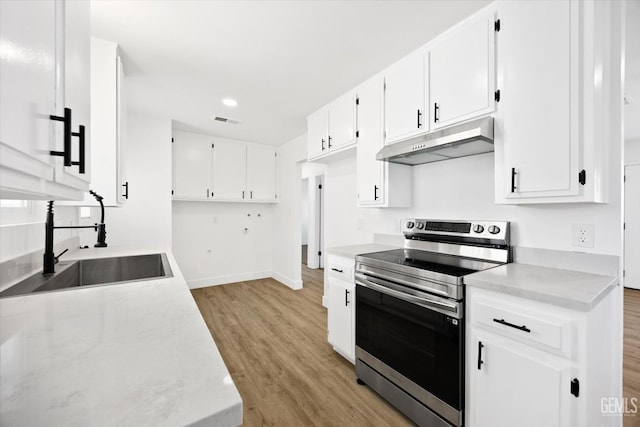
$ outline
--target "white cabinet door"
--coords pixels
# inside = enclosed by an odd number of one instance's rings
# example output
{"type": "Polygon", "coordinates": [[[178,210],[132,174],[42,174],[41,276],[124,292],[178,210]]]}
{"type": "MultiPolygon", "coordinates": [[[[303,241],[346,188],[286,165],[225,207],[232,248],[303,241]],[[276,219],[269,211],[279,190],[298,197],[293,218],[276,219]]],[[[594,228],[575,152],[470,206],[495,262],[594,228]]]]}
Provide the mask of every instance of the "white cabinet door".
{"type": "Polygon", "coordinates": [[[239,201],[249,199],[249,195],[246,190],[246,165],[247,161],[246,154],[246,145],[241,143],[236,143],[224,141],[214,141],[213,148],[213,181],[212,196],[214,200],[239,201]]]}
{"type": "Polygon", "coordinates": [[[328,148],[328,110],[324,108],[308,116],[307,120],[308,158],[313,158],[323,154],[328,148]]]}
{"type": "Polygon", "coordinates": [[[48,116],[55,113],[55,13],[54,2],[0,1],[0,37],[2,45],[0,59],[0,165],[2,172],[0,182],[3,197],[11,196],[7,191],[25,191],[37,193],[44,189],[40,184],[40,180],[53,182],[53,159],[49,152],[53,147],[50,131],[59,124],[51,122],[48,116]]]}
{"type": "Polygon", "coordinates": [[[496,193],[512,199],[578,195],[579,191],[579,91],[580,78],[579,65],[579,3],[568,0],[527,2],[501,2],[497,15],[501,22],[501,29],[497,36],[498,87],[502,93],[496,118],[496,156],[503,155],[503,162],[496,162],[496,184],[501,183],[502,187],[496,189],[496,193]]]}
{"type": "Polygon", "coordinates": [[[210,196],[211,186],[212,143],[211,139],[201,136],[185,133],[176,133],[173,139],[174,182],[173,197],[178,199],[207,200],[210,196]]]}
{"type": "Polygon", "coordinates": [[[426,132],[429,127],[429,121],[425,109],[425,99],[429,99],[426,93],[426,70],[428,70],[428,56],[418,51],[389,67],[384,73],[384,109],[385,143],[392,143],[420,133],[426,132]]]}
{"type": "Polygon", "coordinates": [[[555,427],[570,426],[575,418],[578,399],[571,394],[571,385],[573,369],[566,361],[519,343],[512,342],[482,331],[472,330],[472,346],[467,368],[470,377],[470,427],[509,427],[513,426],[526,427],[555,427]]]}
{"type": "Polygon", "coordinates": [[[437,128],[493,111],[494,101],[494,17],[484,17],[467,23],[434,45],[430,51],[430,103],[432,127],[437,128]]]}
{"type": "Polygon", "coordinates": [[[354,94],[350,92],[333,101],[329,106],[329,114],[328,116],[329,130],[327,145],[330,150],[335,150],[350,144],[355,144],[356,111],[355,98],[354,94]]]}
{"type": "Polygon", "coordinates": [[[116,84],[117,82],[116,107],[116,178],[116,202],[119,204],[125,204],[129,197],[129,183],[126,179],[124,170],[126,158],[124,152],[126,144],[127,132],[127,108],[126,91],[124,88],[124,69],[120,54],[116,58],[117,63],[116,84]]]}
{"type": "MultiPolygon", "coordinates": [[[[58,12],[59,24],[63,27],[58,30],[58,34],[63,34],[64,45],[58,46],[63,71],[62,75],[57,80],[56,112],[60,116],[64,115],[64,108],[70,108],[72,113],[71,129],[73,133],[78,133],[82,125],[85,129],[84,153],[81,152],[80,143],[81,136],[75,134],[72,140],[72,162],[84,163],[84,173],[80,171],[81,165],[65,166],[62,158],[58,157],[56,161],[55,180],[63,185],[83,191],[88,191],[91,174],[91,136],[90,83],[91,75],[90,16],[90,2],[74,0],[57,3],[57,7],[63,10],[58,12]]],[[[62,151],[64,142],[63,125],[59,124],[56,128],[56,150],[62,151]]]]}
{"type": "Polygon", "coordinates": [[[383,146],[382,105],[382,78],[374,78],[359,87],[357,92],[358,100],[358,133],[357,158],[357,176],[358,200],[360,204],[365,205],[379,204],[384,198],[385,187],[383,188],[384,179],[385,163],[376,159],[376,154],[383,146]]]}
{"type": "Polygon", "coordinates": [[[328,288],[329,292],[328,311],[328,341],[342,354],[352,360],[354,359],[353,324],[353,305],[355,300],[354,289],[354,284],[336,279],[330,279],[328,288]]]}
{"type": "Polygon", "coordinates": [[[277,197],[276,182],[277,182],[276,169],[277,157],[276,150],[268,147],[250,146],[247,147],[247,189],[249,193],[248,198],[253,201],[275,201],[277,197]]]}

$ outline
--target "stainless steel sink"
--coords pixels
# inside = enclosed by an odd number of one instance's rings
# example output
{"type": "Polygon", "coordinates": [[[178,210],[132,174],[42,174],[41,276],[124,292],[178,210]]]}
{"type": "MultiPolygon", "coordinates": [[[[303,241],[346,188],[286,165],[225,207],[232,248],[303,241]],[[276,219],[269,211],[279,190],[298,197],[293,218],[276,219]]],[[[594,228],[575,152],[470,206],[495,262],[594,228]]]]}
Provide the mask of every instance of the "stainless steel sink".
{"type": "Polygon", "coordinates": [[[56,272],[52,274],[37,273],[9,288],[0,293],[0,298],[27,294],[32,293],[76,289],[88,286],[105,285],[171,277],[173,276],[166,254],[156,254],[106,258],[86,259],[74,261],[61,261],[56,266],[56,272]]]}

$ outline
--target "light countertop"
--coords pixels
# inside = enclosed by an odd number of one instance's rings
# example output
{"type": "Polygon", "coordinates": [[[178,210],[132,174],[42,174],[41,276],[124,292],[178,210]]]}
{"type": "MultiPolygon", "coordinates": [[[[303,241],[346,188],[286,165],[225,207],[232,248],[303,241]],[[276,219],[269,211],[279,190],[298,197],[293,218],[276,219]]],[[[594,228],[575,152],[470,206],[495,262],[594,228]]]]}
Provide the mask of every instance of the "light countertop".
{"type": "Polygon", "coordinates": [[[162,252],[168,255],[174,277],[0,299],[0,425],[33,425],[66,426],[100,425],[137,426],[141,425],[172,426],[194,425],[229,426],[242,424],[242,401],[204,321],[201,316],[175,260],[169,251],[148,249],[106,248],[79,250],[64,256],[65,260],[85,258],[119,256],[162,252]]]}
{"type": "Polygon", "coordinates": [[[403,246],[395,246],[391,245],[374,243],[364,244],[345,246],[328,248],[324,251],[328,254],[338,255],[355,259],[355,256],[363,254],[384,251],[397,249],[401,249],[403,246]]]}
{"type": "Polygon", "coordinates": [[[618,283],[617,277],[598,275],[566,270],[536,266],[524,264],[512,263],[464,276],[465,285],[485,289],[530,299],[567,308],[588,312],[600,302],[618,283]]]}

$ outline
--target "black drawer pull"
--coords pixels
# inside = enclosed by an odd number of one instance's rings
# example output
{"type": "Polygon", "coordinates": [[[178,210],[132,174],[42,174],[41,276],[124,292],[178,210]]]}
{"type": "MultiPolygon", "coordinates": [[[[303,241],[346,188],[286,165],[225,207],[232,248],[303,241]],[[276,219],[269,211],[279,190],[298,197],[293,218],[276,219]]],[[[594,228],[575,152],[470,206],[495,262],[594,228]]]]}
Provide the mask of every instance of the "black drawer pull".
{"type": "Polygon", "coordinates": [[[515,178],[518,173],[515,168],[512,168],[511,173],[511,192],[513,193],[516,191],[517,187],[516,188],[515,178]]]}
{"type": "Polygon", "coordinates": [[[122,184],[122,185],[125,189],[125,195],[124,193],[123,197],[128,200],[129,194],[129,185],[128,181],[124,183],[126,184],[122,184]]]}
{"type": "Polygon", "coordinates": [[[335,272],[343,273],[343,270],[342,269],[332,268],[330,269],[333,271],[337,271],[335,272]]]}
{"type": "Polygon", "coordinates": [[[513,328],[529,333],[532,331],[524,325],[520,326],[513,324],[508,322],[503,319],[498,319],[494,318],[493,321],[500,324],[513,328]]]}
{"type": "Polygon", "coordinates": [[[421,118],[422,114],[422,113],[419,108],[417,111],[417,128],[421,128],[422,126],[421,118]]]}
{"type": "Polygon", "coordinates": [[[434,123],[440,122],[439,121],[439,111],[440,107],[439,107],[438,103],[434,103],[434,123]]]}
{"type": "Polygon", "coordinates": [[[378,199],[377,190],[378,192],[378,186],[374,185],[374,200],[377,201],[378,199]]]}
{"type": "Polygon", "coordinates": [[[484,346],[480,340],[478,343],[478,352],[477,369],[480,370],[481,370],[481,365],[484,363],[482,359],[482,350],[484,346]]]}
{"type": "Polygon", "coordinates": [[[348,296],[350,292],[349,290],[345,290],[345,306],[348,306],[349,305],[349,301],[348,296]]]}

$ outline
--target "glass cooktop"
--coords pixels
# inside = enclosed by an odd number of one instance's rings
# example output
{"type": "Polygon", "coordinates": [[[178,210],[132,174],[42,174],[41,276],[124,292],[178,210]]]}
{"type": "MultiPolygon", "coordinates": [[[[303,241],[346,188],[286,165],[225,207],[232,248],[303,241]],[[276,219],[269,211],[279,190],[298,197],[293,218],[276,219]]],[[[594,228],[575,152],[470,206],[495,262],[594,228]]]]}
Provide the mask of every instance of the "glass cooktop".
{"type": "Polygon", "coordinates": [[[364,254],[363,253],[360,257],[408,267],[416,268],[421,270],[425,270],[456,277],[461,277],[482,270],[500,265],[496,263],[492,263],[438,253],[412,249],[398,249],[394,250],[364,254]]]}

